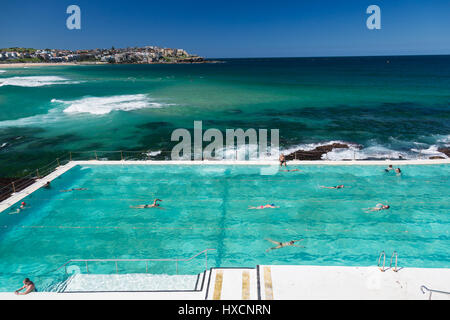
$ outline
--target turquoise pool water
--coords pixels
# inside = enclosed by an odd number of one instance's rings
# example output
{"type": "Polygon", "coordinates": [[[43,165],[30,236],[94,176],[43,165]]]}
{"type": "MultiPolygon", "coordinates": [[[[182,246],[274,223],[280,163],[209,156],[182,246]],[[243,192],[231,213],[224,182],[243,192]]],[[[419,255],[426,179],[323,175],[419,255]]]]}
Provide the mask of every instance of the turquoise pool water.
{"type": "MultiPolygon", "coordinates": [[[[389,259],[395,249],[399,255],[399,265],[407,267],[450,267],[450,241],[449,228],[450,218],[449,165],[404,165],[402,176],[384,172],[383,166],[302,166],[298,172],[279,172],[274,175],[261,175],[261,166],[242,166],[206,165],[200,166],[93,165],[75,167],[52,182],[52,189],[39,189],[25,200],[29,207],[18,214],[12,214],[17,206],[0,213],[0,291],[10,291],[19,286],[23,277],[30,277],[43,290],[61,274],[52,271],[70,259],[117,258],[187,258],[206,248],[216,248],[216,252],[209,255],[208,266],[253,266],[259,264],[345,265],[356,266],[376,265],[380,251],[385,250],[389,259]],[[273,245],[264,238],[284,241],[303,239],[304,248],[291,247],[265,252],[273,245]],[[129,206],[150,203],[155,197],[163,199],[162,206],[166,210],[150,209],[131,209],[129,206]],[[379,202],[388,203],[392,208],[387,211],[367,213],[362,209],[375,206],[379,202]],[[251,210],[247,207],[274,203],[279,209],[251,210]],[[343,183],[347,188],[337,190],[321,189],[320,185],[331,186],[343,183]],[[82,191],[60,192],[72,188],[88,188],[82,191]]],[[[201,258],[178,266],[181,274],[197,274],[205,264],[201,258]]],[[[175,264],[162,262],[151,264],[149,272],[175,274],[175,264]]],[[[114,273],[115,265],[106,263],[94,263],[88,266],[93,273],[114,273]]],[[[144,272],[145,265],[121,263],[119,272],[144,272]]]]}

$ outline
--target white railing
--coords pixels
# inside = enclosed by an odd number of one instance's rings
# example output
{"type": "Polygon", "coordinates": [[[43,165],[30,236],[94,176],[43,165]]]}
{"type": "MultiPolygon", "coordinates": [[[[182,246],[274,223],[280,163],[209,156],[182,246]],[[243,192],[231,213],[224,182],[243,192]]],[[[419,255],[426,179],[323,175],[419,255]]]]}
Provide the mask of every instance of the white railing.
{"type": "Polygon", "coordinates": [[[217,250],[215,249],[206,249],[202,251],[189,258],[185,258],[183,259],[179,258],[157,259],[71,259],[55,270],[56,271],[60,270],[60,269],[64,268],[66,274],[68,274],[67,270],[67,266],[73,263],[80,262],[85,262],[86,272],[89,273],[89,262],[115,262],[115,267],[116,273],[119,273],[118,262],[146,262],[146,273],[148,273],[149,268],[149,262],[174,262],[176,265],[176,274],[178,274],[178,264],[181,262],[188,262],[199,256],[203,254],[205,255],[205,271],[208,267],[208,252],[217,250]]]}
{"type": "Polygon", "coordinates": [[[429,293],[429,300],[431,300],[432,294],[433,293],[438,293],[443,294],[450,295],[450,292],[447,292],[438,290],[430,289],[423,285],[420,288],[421,292],[424,294],[425,294],[427,290],[429,293]]]}

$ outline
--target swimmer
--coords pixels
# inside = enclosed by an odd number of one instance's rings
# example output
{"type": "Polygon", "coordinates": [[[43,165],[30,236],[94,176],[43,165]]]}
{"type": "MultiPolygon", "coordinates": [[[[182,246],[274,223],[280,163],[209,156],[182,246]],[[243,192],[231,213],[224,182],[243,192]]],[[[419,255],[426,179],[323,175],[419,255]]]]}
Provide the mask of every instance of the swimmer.
{"type": "Polygon", "coordinates": [[[267,205],[263,205],[255,207],[249,206],[248,210],[249,209],[258,209],[273,208],[279,208],[279,206],[275,206],[274,204],[265,204],[267,205]]]}
{"type": "Polygon", "coordinates": [[[281,170],[279,171],[286,172],[292,172],[301,171],[298,169],[293,169],[291,170],[281,170]]]}
{"type": "Polygon", "coordinates": [[[381,203],[378,203],[375,207],[371,208],[368,208],[364,210],[367,212],[377,211],[386,210],[390,208],[390,206],[389,205],[385,205],[381,203]]]}
{"type": "Polygon", "coordinates": [[[25,278],[23,281],[23,286],[14,292],[17,295],[26,295],[36,290],[34,283],[28,278],[25,278]],[[19,292],[23,290],[24,289],[26,289],[25,292],[19,292]]]}
{"type": "Polygon", "coordinates": [[[268,251],[278,249],[285,247],[290,246],[300,247],[304,248],[304,246],[300,246],[293,244],[296,242],[303,241],[303,239],[297,240],[292,240],[288,242],[284,242],[284,243],[276,241],[270,239],[266,239],[266,240],[271,242],[277,245],[276,247],[273,247],[266,250],[266,252],[270,252],[268,251]]]}
{"type": "Polygon", "coordinates": [[[9,214],[15,214],[20,213],[24,208],[25,210],[26,204],[25,202],[22,202],[20,206],[17,210],[12,213],[9,214]]]}
{"type": "Polygon", "coordinates": [[[345,188],[345,186],[343,185],[339,185],[331,187],[324,186],[320,186],[321,188],[332,189],[338,189],[345,188]]]}
{"type": "Polygon", "coordinates": [[[281,168],[283,165],[284,164],[286,168],[287,164],[284,154],[280,154],[279,158],[280,166],[281,168]]]}
{"type": "Polygon", "coordinates": [[[144,205],[132,206],[130,206],[130,208],[139,209],[152,208],[165,209],[159,206],[161,205],[156,202],[159,201],[164,201],[160,199],[155,199],[153,203],[154,204],[148,205],[149,204],[144,205]]]}
{"type": "Polygon", "coordinates": [[[59,191],[61,192],[65,192],[78,191],[84,191],[89,189],[85,188],[73,188],[75,189],[63,190],[59,191]]]}
{"type": "Polygon", "coordinates": [[[50,181],[47,181],[45,185],[43,187],[47,189],[48,189],[52,186],[50,186],[50,181]]]}
{"type": "Polygon", "coordinates": [[[386,172],[388,172],[395,169],[393,167],[392,165],[389,165],[388,168],[385,169],[386,172]]]}
{"type": "Polygon", "coordinates": [[[400,168],[396,168],[395,171],[397,174],[397,175],[401,175],[401,173],[402,173],[400,168]]]}

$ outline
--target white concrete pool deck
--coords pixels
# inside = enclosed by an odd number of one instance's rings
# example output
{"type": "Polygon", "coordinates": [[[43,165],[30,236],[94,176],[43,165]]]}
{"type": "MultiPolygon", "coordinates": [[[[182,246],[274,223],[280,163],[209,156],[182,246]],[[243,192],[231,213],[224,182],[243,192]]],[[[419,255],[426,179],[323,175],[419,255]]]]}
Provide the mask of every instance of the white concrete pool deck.
{"type": "MultiPolygon", "coordinates": [[[[12,293],[0,293],[0,300],[46,300],[111,299],[170,300],[315,300],[429,300],[429,291],[421,292],[422,284],[431,290],[450,291],[450,269],[424,268],[403,268],[395,273],[391,268],[382,273],[378,267],[303,266],[293,265],[269,266],[263,265],[256,268],[213,268],[205,274],[208,280],[202,290],[187,292],[114,292],[82,293],[32,293],[26,296],[17,296],[12,293]]],[[[432,293],[432,300],[450,300],[450,295],[441,293],[432,293]]]]}

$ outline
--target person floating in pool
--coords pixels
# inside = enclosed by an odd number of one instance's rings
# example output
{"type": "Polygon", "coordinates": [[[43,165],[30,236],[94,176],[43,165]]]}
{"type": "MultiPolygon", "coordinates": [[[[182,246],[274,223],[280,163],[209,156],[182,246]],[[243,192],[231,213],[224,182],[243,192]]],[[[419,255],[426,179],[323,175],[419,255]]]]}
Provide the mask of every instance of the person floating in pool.
{"type": "Polygon", "coordinates": [[[151,205],[147,204],[145,205],[131,206],[131,208],[138,209],[152,208],[165,209],[161,207],[160,208],[160,204],[156,202],[160,201],[164,201],[160,199],[154,199],[153,205],[152,203],[151,205]]]}
{"type": "Polygon", "coordinates": [[[50,181],[47,181],[44,185],[43,187],[47,189],[50,189],[51,187],[50,181]]]}
{"type": "Polygon", "coordinates": [[[396,168],[395,171],[398,176],[401,175],[402,172],[400,168],[396,168]]]}
{"type": "Polygon", "coordinates": [[[36,289],[34,284],[29,278],[25,278],[23,281],[23,286],[17,290],[15,292],[16,295],[26,295],[34,291],[35,293],[36,291],[36,289]],[[26,289],[25,292],[19,292],[23,290],[24,289],[26,289]]]}
{"type": "Polygon", "coordinates": [[[390,172],[391,170],[395,170],[394,169],[392,165],[389,165],[388,168],[385,169],[386,172],[390,172]]]}
{"type": "Polygon", "coordinates": [[[61,192],[65,192],[78,191],[84,191],[89,189],[85,188],[72,188],[74,189],[64,190],[59,191],[61,192]]]}
{"type": "Polygon", "coordinates": [[[291,170],[281,170],[279,171],[286,172],[292,172],[301,171],[298,169],[293,169],[291,170]]]}
{"type": "Polygon", "coordinates": [[[24,202],[22,202],[19,208],[15,211],[13,211],[10,213],[8,214],[17,214],[21,212],[21,211],[25,209],[26,205],[26,203],[24,202]]]}
{"type": "Polygon", "coordinates": [[[346,187],[343,185],[338,185],[336,186],[329,187],[325,186],[320,186],[321,188],[332,189],[341,189],[346,187]]]}
{"type": "Polygon", "coordinates": [[[273,208],[279,208],[279,206],[275,206],[274,204],[265,204],[267,205],[263,205],[255,207],[250,206],[248,209],[258,209],[273,208]]]}
{"type": "Polygon", "coordinates": [[[268,252],[272,250],[278,249],[289,246],[301,247],[304,248],[304,246],[301,246],[295,245],[295,242],[303,241],[303,239],[297,240],[290,240],[292,241],[282,243],[282,242],[275,241],[271,239],[266,239],[266,240],[271,242],[277,245],[276,247],[273,247],[266,250],[266,252],[268,252]]]}
{"type": "Polygon", "coordinates": [[[287,164],[284,154],[280,154],[279,158],[280,166],[281,167],[282,167],[284,163],[285,167],[287,167],[287,164]]]}
{"type": "Polygon", "coordinates": [[[366,212],[379,211],[383,210],[387,210],[391,207],[389,205],[385,205],[381,203],[378,203],[375,207],[371,208],[369,208],[365,209],[366,212]]]}

